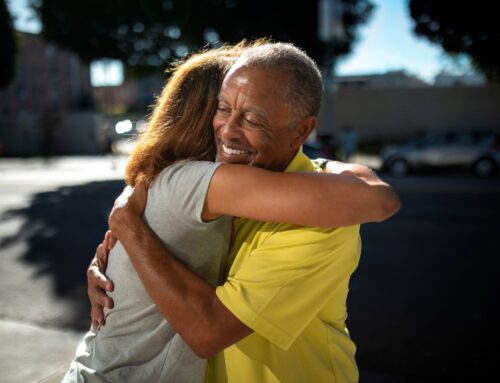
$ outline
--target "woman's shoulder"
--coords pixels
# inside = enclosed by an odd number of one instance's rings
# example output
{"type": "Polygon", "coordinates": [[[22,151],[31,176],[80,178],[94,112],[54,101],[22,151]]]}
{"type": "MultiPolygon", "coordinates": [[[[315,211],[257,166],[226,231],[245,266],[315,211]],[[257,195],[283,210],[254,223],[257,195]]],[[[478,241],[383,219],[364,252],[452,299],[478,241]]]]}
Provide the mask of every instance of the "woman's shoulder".
{"type": "Polygon", "coordinates": [[[209,161],[185,160],[181,160],[173,163],[166,167],[162,170],[158,174],[155,179],[167,176],[171,176],[178,173],[189,172],[193,172],[199,169],[209,169],[212,167],[216,167],[216,163],[209,161]]]}
{"type": "Polygon", "coordinates": [[[189,183],[189,181],[198,182],[202,179],[208,177],[210,178],[220,164],[215,162],[207,161],[185,160],[178,161],[166,167],[157,175],[152,184],[151,187],[160,187],[165,186],[165,183],[169,184],[181,182],[184,183],[189,183]]]}
{"type": "Polygon", "coordinates": [[[166,168],[158,175],[150,186],[148,193],[148,200],[146,212],[156,216],[168,214],[186,217],[191,214],[195,218],[191,218],[197,221],[201,214],[207,191],[209,185],[217,166],[214,162],[206,161],[184,161],[174,163],[166,168]]]}

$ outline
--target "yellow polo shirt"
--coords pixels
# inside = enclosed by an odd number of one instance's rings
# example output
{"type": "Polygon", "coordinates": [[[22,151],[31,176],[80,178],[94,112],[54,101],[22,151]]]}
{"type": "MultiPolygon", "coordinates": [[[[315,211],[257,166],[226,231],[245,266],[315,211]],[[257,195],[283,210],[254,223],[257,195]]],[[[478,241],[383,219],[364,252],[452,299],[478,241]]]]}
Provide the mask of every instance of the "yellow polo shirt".
{"type": "MultiPolygon", "coordinates": [[[[359,225],[334,229],[310,228],[287,224],[269,223],[235,218],[233,226],[233,243],[229,258],[231,265],[227,281],[216,289],[217,296],[228,309],[255,332],[219,353],[208,362],[206,381],[215,383],[316,382],[357,382],[358,374],[354,356],[356,347],[351,340],[345,325],[347,296],[349,279],[358,264],[360,252],[359,225]]],[[[315,167],[300,150],[287,168],[286,172],[299,171],[315,171],[315,167]]],[[[331,215],[336,212],[324,212],[331,215]]]]}

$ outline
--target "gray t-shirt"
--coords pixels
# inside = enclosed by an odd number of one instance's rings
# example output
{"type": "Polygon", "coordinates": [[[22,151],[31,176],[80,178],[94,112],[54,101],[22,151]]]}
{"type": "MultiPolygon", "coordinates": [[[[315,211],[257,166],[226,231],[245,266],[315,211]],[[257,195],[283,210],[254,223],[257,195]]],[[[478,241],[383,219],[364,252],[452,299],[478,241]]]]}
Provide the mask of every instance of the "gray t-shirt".
{"type": "MultiPolygon", "coordinates": [[[[89,331],[77,349],[76,356],[63,380],[64,383],[75,382],[203,382],[206,362],[196,356],[159,312],[147,293],[122,245],[118,242],[111,252],[106,274],[114,283],[114,291],[109,294],[114,300],[114,309],[105,309],[106,324],[96,332],[89,331]]],[[[145,220],[173,254],[184,262],[195,272],[213,285],[217,284],[227,256],[231,232],[231,218],[225,217],[206,223],[200,219],[209,183],[218,164],[199,161],[187,162],[183,161],[169,166],[158,175],[150,187],[144,216],[145,220]]]]}

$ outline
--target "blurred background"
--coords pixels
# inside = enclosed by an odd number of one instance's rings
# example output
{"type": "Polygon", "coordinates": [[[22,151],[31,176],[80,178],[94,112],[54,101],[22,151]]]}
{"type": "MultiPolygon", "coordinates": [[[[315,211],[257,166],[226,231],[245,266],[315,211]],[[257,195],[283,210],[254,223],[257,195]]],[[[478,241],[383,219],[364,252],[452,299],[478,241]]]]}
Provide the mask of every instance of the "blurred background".
{"type": "Polygon", "coordinates": [[[351,284],[348,325],[358,348],[357,357],[363,382],[441,382],[484,381],[496,371],[499,314],[498,310],[500,237],[498,218],[500,210],[500,24],[492,1],[467,2],[418,0],[316,0],[312,1],[256,0],[98,0],[76,1],[52,0],[0,0],[0,368],[5,382],[59,382],[89,321],[85,270],[107,226],[106,219],[114,199],[123,186],[123,171],[136,134],[146,127],[151,108],[168,78],[167,68],[195,50],[261,37],[293,42],[315,59],[322,69],[326,92],[317,128],[304,147],[310,156],[361,162],[373,168],[396,189],[403,202],[402,211],[385,223],[362,225],[363,256],[351,284]]]}

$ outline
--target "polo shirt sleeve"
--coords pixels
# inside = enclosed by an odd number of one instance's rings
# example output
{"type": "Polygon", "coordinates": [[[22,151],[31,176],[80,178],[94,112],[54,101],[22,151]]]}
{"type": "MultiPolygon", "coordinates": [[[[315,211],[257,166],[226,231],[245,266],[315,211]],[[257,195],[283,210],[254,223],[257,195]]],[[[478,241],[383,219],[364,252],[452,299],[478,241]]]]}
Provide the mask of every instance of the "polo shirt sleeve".
{"type": "Polygon", "coordinates": [[[339,288],[345,288],[345,282],[356,268],[359,260],[360,248],[359,225],[334,229],[299,228],[291,225],[281,225],[279,230],[273,233],[250,253],[235,274],[229,276],[225,284],[217,288],[216,293],[223,304],[246,325],[282,349],[287,350],[295,340],[339,288]]]}

